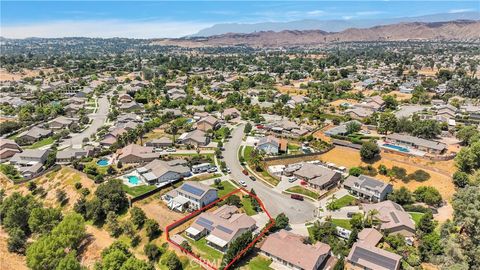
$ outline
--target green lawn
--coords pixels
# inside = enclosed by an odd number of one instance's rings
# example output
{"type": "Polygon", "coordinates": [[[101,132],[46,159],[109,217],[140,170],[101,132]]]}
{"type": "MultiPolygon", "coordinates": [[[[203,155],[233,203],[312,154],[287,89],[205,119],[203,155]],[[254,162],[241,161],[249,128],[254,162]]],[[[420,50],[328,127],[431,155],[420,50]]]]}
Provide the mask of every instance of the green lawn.
{"type": "Polygon", "coordinates": [[[348,206],[353,205],[353,204],[356,200],[356,198],[350,195],[346,195],[342,197],[331,202],[335,207],[332,208],[335,209],[339,209],[348,206]]]}
{"type": "Polygon", "coordinates": [[[254,148],[253,146],[244,146],[244,158],[248,165],[249,163],[250,165],[251,155],[250,157],[252,150],[253,152],[254,148]]]}
{"type": "Polygon", "coordinates": [[[246,268],[250,270],[271,270],[272,268],[268,266],[272,263],[272,260],[260,255],[257,255],[249,260],[246,264],[246,268]]]}
{"type": "MultiPolygon", "coordinates": [[[[280,182],[280,180],[272,176],[265,170],[264,170],[260,172],[260,173],[263,179],[269,183],[275,186],[280,182]]],[[[256,173],[258,173],[257,171],[256,173]]]]}
{"type": "MultiPolygon", "coordinates": [[[[236,189],[237,189],[234,185],[227,181],[222,181],[220,185],[220,187],[224,187],[222,189],[218,188],[218,197],[221,197],[227,194],[236,189]]],[[[214,184],[213,183],[212,187],[216,188],[218,187],[214,184]]]]}
{"type": "Polygon", "coordinates": [[[353,228],[351,227],[350,220],[348,219],[332,219],[331,221],[334,225],[347,229],[351,230],[349,229],[353,228]]]}
{"type": "Polygon", "coordinates": [[[416,212],[408,212],[412,218],[416,226],[419,223],[421,218],[423,217],[424,213],[416,212]]]}
{"type": "Polygon", "coordinates": [[[295,186],[288,188],[286,191],[308,196],[312,198],[317,199],[319,198],[319,194],[315,192],[305,188],[301,186],[295,186]]]}
{"type": "Polygon", "coordinates": [[[126,186],[128,185],[123,185],[123,190],[130,195],[134,197],[138,196],[152,190],[156,188],[154,185],[143,185],[132,187],[126,186]]]}
{"type": "Polygon", "coordinates": [[[242,200],[243,209],[244,209],[246,214],[250,216],[255,215],[258,213],[253,209],[252,203],[250,199],[251,198],[245,197],[242,200]]]}
{"type": "Polygon", "coordinates": [[[200,257],[209,261],[219,261],[223,258],[223,254],[219,251],[207,245],[207,243],[205,237],[204,237],[197,241],[195,241],[191,239],[186,236],[184,236],[192,247],[193,251],[197,253],[200,253],[200,257]]]}
{"type": "Polygon", "coordinates": [[[24,148],[31,149],[36,149],[44,146],[49,145],[54,143],[54,141],[53,137],[48,137],[43,139],[39,141],[38,141],[33,144],[26,147],[24,148]]]}

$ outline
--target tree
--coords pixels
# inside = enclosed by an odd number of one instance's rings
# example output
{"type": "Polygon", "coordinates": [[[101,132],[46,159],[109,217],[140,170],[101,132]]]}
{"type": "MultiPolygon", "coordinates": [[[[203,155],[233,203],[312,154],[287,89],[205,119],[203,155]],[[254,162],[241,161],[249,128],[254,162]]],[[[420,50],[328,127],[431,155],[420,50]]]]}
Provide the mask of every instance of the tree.
{"type": "Polygon", "coordinates": [[[280,213],[275,219],[275,226],[274,224],[275,230],[279,230],[288,228],[289,224],[289,219],[284,213],[280,213]]]}
{"type": "Polygon", "coordinates": [[[470,140],[474,135],[478,134],[478,130],[474,127],[476,126],[464,126],[457,132],[456,137],[460,140],[461,140],[464,145],[468,145],[470,144],[470,140]]]}
{"type": "Polygon", "coordinates": [[[417,188],[414,192],[415,197],[417,201],[423,202],[431,206],[439,206],[442,202],[442,198],[440,194],[436,188],[428,186],[422,186],[417,188]]]}
{"type": "Polygon", "coordinates": [[[137,259],[133,256],[132,256],[125,261],[120,269],[121,270],[155,270],[155,267],[147,262],[142,260],[137,259]]]}
{"type": "Polygon", "coordinates": [[[68,198],[66,192],[64,190],[58,189],[56,191],[56,198],[58,203],[60,203],[60,205],[64,205],[68,198]]]}
{"type": "Polygon", "coordinates": [[[245,125],[244,129],[244,133],[247,134],[249,134],[250,133],[252,129],[252,125],[251,124],[247,122],[245,125]]]}
{"type": "MultiPolygon", "coordinates": [[[[220,269],[224,269],[226,265],[239,255],[239,253],[245,249],[253,240],[253,237],[251,231],[247,231],[242,234],[233,240],[228,247],[227,251],[225,253],[224,257],[223,257],[220,269]]],[[[245,257],[246,252],[241,255],[245,257]]]]}
{"type": "Polygon", "coordinates": [[[426,235],[421,238],[419,246],[419,250],[421,257],[423,261],[427,261],[431,259],[432,256],[440,254],[443,252],[443,249],[440,242],[440,237],[437,232],[433,232],[431,233],[426,235]]]}
{"type": "Polygon", "coordinates": [[[240,208],[242,205],[242,203],[240,197],[236,195],[232,195],[225,199],[225,204],[232,205],[240,208]]]}
{"type": "Polygon", "coordinates": [[[181,263],[177,256],[174,252],[171,252],[168,256],[166,261],[166,265],[169,270],[179,270],[182,268],[181,263]]]}
{"type": "Polygon", "coordinates": [[[184,241],[180,244],[180,248],[181,247],[185,250],[189,252],[192,252],[192,248],[188,242],[189,241],[184,241]]]}
{"type": "Polygon", "coordinates": [[[349,173],[350,175],[357,176],[357,177],[363,173],[363,170],[361,168],[357,167],[353,167],[349,169],[349,173]]]}
{"type": "Polygon", "coordinates": [[[30,216],[28,220],[29,227],[32,232],[42,234],[50,232],[61,220],[63,218],[59,209],[49,208],[44,208],[38,207],[40,208],[35,208],[31,211],[30,216]]]}
{"type": "Polygon", "coordinates": [[[456,171],[453,175],[453,182],[456,187],[463,188],[469,183],[469,177],[467,173],[460,171],[456,171]]]}
{"type": "Polygon", "coordinates": [[[108,212],[106,220],[106,227],[110,234],[110,236],[117,238],[118,237],[121,235],[123,230],[118,221],[117,216],[113,211],[109,211],[111,212],[108,212]]]}
{"type": "Polygon", "coordinates": [[[147,219],[144,226],[145,226],[146,231],[147,235],[149,238],[151,240],[157,237],[161,232],[159,225],[155,220],[151,219],[147,219]]]}
{"type": "Polygon", "coordinates": [[[130,211],[131,220],[136,227],[137,225],[137,228],[141,228],[145,222],[146,218],[145,212],[141,209],[138,207],[135,206],[131,208],[130,211]]]}
{"type": "Polygon", "coordinates": [[[371,160],[375,158],[380,152],[380,150],[378,146],[375,142],[371,141],[368,141],[363,143],[361,148],[360,151],[360,155],[363,160],[371,160]]]}
{"type": "Polygon", "coordinates": [[[416,227],[420,234],[428,234],[433,232],[437,224],[436,223],[433,219],[433,215],[431,211],[427,211],[421,218],[416,227]]]}
{"type": "Polygon", "coordinates": [[[347,134],[351,134],[357,132],[361,129],[361,124],[356,121],[350,121],[346,126],[347,134]]]}
{"type": "Polygon", "coordinates": [[[460,150],[455,158],[456,165],[459,170],[468,173],[480,168],[480,141],[478,141],[467,147],[465,147],[460,150]]]}
{"type": "Polygon", "coordinates": [[[76,253],[77,252],[74,251],[70,252],[64,257],[60,260],[57,266],[56,270],[81,270],[83,269],[79,262],[76,258],[76,253]]]}
{"type": "Polygon", "coordinates": [[[398,103],[395,97],[391,95],[387,95],[383,97],[383,101],[385,102],[385,108],[393,110],[397,109],[398,103]]]}
{"type": "Polygon", "coordinates": [[[393,201],[401,205],[408,205],[413,203],[414,202],[413,198],[413,194],[406,188],[404,187],[402,187],[399,189],[394,190],[391,194],[388,195],[388,199],[393,201]]]}
{"type": "Polygon", "coordinates": [[[159,247],[153,243],[149,242],[144,247],[144,252],[147,257],[150,261],[157,261],[158,259],[161,255],[161,251],[159,247]]]}
{"type": "Polygon", "coordinates": [[[14,228],[9,231],[9,237],[7,243],[8,251],[17,253],[22,254],[26,251],[25,250],[27,238],[24,231],[19,228],[14,228]]]}
{"type": "Polygon", "coordinates": [[[397,123],[397,120],[394,114],[393,113],[385,112],[387,113],[382,113],[380,114],[377,122],[378,126],[378,132],[381,133],[386,134],[391,131],[394,131],[396,127],[397,123]]]}
{"type": "Polygon", "coordinates": [[[14,192],[4,200],[0,206],[0,218],[3,227],[7,232],[14,228],[18,228],[25,232],[26,235],[30,234],[30,229],[28,223],[31,210],[40,206],[31,195],[23,196],[19,192],[14,192]]]}

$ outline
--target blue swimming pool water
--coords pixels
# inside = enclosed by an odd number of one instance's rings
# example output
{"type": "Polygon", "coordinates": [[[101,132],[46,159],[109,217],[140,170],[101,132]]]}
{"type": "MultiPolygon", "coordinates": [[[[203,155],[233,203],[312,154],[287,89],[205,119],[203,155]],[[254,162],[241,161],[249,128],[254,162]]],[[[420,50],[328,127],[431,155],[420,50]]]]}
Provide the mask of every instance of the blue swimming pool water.
{"type": "Polygon", "coordinates": [[[401,146],[389,144],[383,144],[383,148],[384,147],[390,148],[401,152],[409,152],[409,149],[401,146]]]}
{"type": "Polygon", "coordinates": [[[130,184],[137,185],[139,184],[139,178],[136,176],[127,176],[128,181],[130,184]]]}
{"type": "Polygon", "coordinates": [[[107,166],[109,165],[109,161],[105,159],[101,159],[97,161],[97,165],[102,166],[107,166]]]}

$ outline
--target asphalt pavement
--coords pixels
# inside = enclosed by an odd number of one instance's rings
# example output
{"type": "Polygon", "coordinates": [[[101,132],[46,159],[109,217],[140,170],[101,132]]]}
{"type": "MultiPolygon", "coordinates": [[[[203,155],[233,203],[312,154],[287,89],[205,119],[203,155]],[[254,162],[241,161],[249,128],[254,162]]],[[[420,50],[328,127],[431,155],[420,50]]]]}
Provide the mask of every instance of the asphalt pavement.
{"type": "Polygon", "coordinates": [[[307,200],[301,201],[291,199],[289,195],[283,194],[263,183],[261,180],[253,181],[247,176],[242,173],[243,169],[237,157],[238,150],[242,142],[244,126],[243,124],[234,128],[232,132],[232,137],[225,145],[225,150],[223,156],[227,166],[231,169],[230,177],[238,183],[238,181],[243,180],[247,185],[246,189],[249,190],[253,188],[255,192],[262,202],[269,213],[274,217],[283,212],[288,216],[291,224],[298,224],[313,220],[313,214],[315,207],[314,203],[307,200]]]}

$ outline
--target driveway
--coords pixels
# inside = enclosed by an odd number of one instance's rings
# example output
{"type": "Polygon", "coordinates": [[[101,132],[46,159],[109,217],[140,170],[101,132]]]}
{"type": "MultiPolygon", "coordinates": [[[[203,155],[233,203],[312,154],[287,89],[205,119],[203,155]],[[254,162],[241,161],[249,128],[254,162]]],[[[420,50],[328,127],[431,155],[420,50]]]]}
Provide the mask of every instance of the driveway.
{"type": "Polygon", "coordinates": [[[266,208],[273,217],[283,212],[289,217],[290,223],[295,224],[304,223],[307,221],[313,220],[313,212],[315,208],[315,204],[307,200],[303,201],[292,200],[288,195],[283,194],[269,187],[260,180],[253,181],[242,173],[243,168],[240,163],[237,157],[238,150],[242,142],[244,125],[242,124],[232,130],[232,138],[225,144],[224,159],[227,166],[232,170],[230,175],[236,183],[241,180],[245,181],[247,185],[246,189],[249,190],[253,188],[258,196],[261,200],[266,208]]]}
{"type": "Polygon", "coordinates": [[[97,100],[98,107],[96,112],[89,114],[88,116],[92,121],[90,125],[86,129],[79,133],[72,134],[71,138],[67,140],[61,144],[61,148],[71,147],[74,148],[81,148],[84,138],[90,138],[91,135],[96,133],[98,129],[106,123],[109,110],[110,106],[110,102],[106,93],[97,100]]]}

